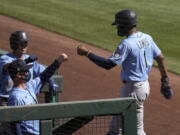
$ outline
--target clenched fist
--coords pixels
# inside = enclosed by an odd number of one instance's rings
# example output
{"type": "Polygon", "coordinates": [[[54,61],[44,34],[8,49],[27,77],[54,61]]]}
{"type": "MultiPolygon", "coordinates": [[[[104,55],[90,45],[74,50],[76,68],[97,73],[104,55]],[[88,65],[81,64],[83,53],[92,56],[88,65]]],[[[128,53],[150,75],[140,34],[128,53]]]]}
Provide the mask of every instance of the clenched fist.
{"type": "Polygon", "coordinates": [[[68,55],[64,53],[62,53],[57,59],[58,62],[60,63],[68,60],[68,55]]]}
{"type": "Polygon", "coordinates": [[[83,55],[86,56],[90,53],[90,49],[89,51],[85,46],[81,45],[80,44],[77,48],[77,54],[83,56],[83,55]]]}

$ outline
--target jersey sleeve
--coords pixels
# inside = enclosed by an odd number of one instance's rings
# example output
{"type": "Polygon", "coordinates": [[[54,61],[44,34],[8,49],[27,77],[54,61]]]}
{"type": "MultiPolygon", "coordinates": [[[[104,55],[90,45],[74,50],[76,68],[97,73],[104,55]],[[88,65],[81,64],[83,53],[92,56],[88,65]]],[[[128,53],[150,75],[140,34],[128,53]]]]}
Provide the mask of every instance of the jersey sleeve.
{"type": "Polygon", "coordinates": [[[114,67],[115,66],[117,65],[112,61],[109,59],[103,58],[105,57],[98,56],[93,53],[91,53],[87,56],[89,59],[90,60],[97,65],[108,70],[114,67]]]}
{"type": "Polygon", "coordinates": [[[0,64],[3,65],[7,63],[10,63],[12,61],[10,60],[7,58],[6,59],[6,55],[2,55],[0,58],[0,64]]]}
{"type": "Polygon", "coordinates": [[[3,73],[3,66],[6,64],[11,62],[12,60],[7,59],[5,55],[4,55],[0,57],[0,72],[3,73]]]}
{"type": "Polygon", "coordinates": [[[153,54],[153,58],[155,58],[161,54],[161,50],[160,49],[153,40],[152,38],[152,46],[153,54]]]}
{"type": "Polygon", "coordinates": [[[9,82],[7,81],[11,82],[11,79],[8,75],[8,73],[3,71],[3,69],[4,65],[11,62],[12,61],[8,59],[7,60],[6,55],[2,55],[0,58],[0,93],[4,93],[4,91],[5,93],[4,88],[7,88],[6,90],[8,91],[8,87],[6,87],[6,84],[9,82]]]}
{"type": "Polygon", "coordinates": [[[45,66],[41,64],[36,61],[34,62],[33,63],[33,76],[34,78],[38,76],[44,71],[46,67],[45,66]]]}
{"type": "Polygon", "coordinates": [[[116,64],[120,66],[126,58],[127,57],[129,52],[129,48],[128,48],[127,44],[123,43],[121,43],[117,48],[115,52],[108,58],[116,64]]]}
{"type": "Polygon", "coordinates": [[[40,77],[36,77],[36,78],[32,80],[27,83],[28,89],[34,93],[37,94],[39,93],[42,86],[41,80],[40,77]]]}
{"type": "Polygon", "coordinates": [[[0,56],[0,75],[1,75],[3,71],[3,67],[4,63],[2,58],[0,56]]]}

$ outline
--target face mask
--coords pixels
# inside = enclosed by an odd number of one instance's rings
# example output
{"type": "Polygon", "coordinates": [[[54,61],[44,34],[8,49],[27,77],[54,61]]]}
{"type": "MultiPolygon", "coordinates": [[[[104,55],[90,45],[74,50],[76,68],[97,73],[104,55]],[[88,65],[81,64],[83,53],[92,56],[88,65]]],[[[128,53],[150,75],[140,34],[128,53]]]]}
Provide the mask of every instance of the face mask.
{"type": "Polygon", "coordinates": [[[127,36],[129,31],[129,28],[124,26],[117,26],[117,34],[120,36],[127,36]]]}
{"type": "Polygon", "coordinates": [[[28,74],[26,74],[24,79],[27,83],[31,78],[31,73],[29,71],[28,74]]]}
{"type": "Polygon", "coordinates": [[[31,73],[29,71],[25,73],[22,73],[23,77],[21,79],[25,81],[26,82],[28,82],[31,78],[31,73]]]}

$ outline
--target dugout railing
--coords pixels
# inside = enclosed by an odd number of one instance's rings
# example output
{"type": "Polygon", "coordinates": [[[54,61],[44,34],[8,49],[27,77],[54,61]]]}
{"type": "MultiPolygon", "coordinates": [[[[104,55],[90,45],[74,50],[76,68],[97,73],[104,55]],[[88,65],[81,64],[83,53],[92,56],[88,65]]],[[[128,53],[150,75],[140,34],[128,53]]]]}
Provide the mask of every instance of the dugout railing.
{"type": "MultiPolygon", "coordinates": [[[[107,129],[108,131],[108,127],[101,127],[101,129],[98,129],[100,124],[98,117],[105,117],[109,116],[111,117],[117,115],[121,115],[123,118],[123,131],[124,135],[137,135],[136,108],[136,101],[131,98],[116,98],[112,99],[102,99],[98,100],[78,101],[68,102],[52,103],[40,104],[25,106],[4,106],[0,107],[0,122],[13,122],[27,120],[40,120],[40,135],[82,135],[80,134],[87,135],[106,135],[107,129]],[[61,123],[57,128],[53,127],[53,119],[71,119],[61,123]],[[81,129],[86,129],[82,133],[78,133],[78,130],[83,130],[81,129]],[[105,130],[101,133],[100,130],[105,130]],[[93,121],[97,122],[93,124],[93,121]],[[87,127],[88,124],[91,127],[87,127]]],[[[108,121],[104,122],[107,126],[110,120],[109,118],[108,121]]]]}

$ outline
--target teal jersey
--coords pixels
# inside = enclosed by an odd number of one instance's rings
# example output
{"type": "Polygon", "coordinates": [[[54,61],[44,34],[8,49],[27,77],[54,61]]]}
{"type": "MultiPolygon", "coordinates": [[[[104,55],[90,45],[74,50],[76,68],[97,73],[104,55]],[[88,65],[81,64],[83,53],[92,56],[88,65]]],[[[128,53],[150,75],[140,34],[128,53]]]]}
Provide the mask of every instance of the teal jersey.
{"type": "MultiPolygon", "coordinates": [[[[42,86],[41,81],[39,77],[36,78],[26,83],[26,89],[22,89],[17,87],[13,87],[10,93],[10,95],[8,101],[8,106],[22,106],[29,105],[38,104],[38,100],[37,99],[36,94],[39,93],[40,89],[42,86]]],[[[19,123],[18,123],[20,127],[21,132],[27,132],[35,135],[39,135],[39,120],[30,120],[26,121],[22,121],[19,123]]]]}
{"type": "Polygon", "coordinates": [[[123,67],[122,68],[121,75],[120,75],[122,80],[123,80],[130,81],[128,80],[135,81],[144,81],[148,79],[148,76],[150,71],[152,67],[154,58],[155,58],[161,54],[161,51],[155,43],[150,35],[141,32],[137,32],[129,36],[120,43],[116,50],[109,59],[118,65],[123,67]]]}

